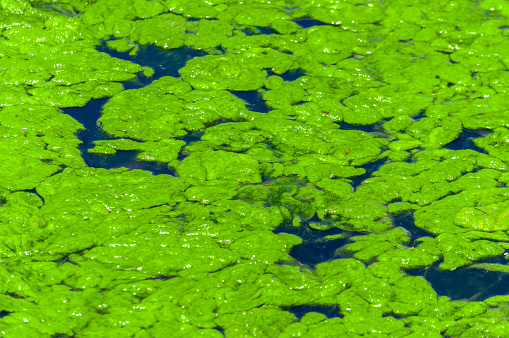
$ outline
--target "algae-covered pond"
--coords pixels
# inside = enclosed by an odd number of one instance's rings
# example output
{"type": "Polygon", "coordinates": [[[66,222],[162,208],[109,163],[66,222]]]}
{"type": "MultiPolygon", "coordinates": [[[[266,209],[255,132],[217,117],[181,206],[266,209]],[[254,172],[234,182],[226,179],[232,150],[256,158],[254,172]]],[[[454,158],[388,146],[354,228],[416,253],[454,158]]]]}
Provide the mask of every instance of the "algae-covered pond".
{"type": "Polygon", "coordinates": [[[509,4],[503,1],[367,1],[90,0],[0,0],[0,280],[0,332],[3,337],[363,337],[503,337],[509,335],[509,268],[506,257],[509,250],[509,45],[509,4]]]}

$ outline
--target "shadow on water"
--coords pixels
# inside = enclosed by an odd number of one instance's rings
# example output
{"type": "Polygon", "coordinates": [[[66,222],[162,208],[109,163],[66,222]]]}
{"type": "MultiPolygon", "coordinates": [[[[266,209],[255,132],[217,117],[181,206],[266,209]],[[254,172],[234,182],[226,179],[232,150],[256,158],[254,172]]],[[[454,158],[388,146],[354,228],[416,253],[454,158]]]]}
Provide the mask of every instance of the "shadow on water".
{"type": "MultiPolygon", "coordinates": [[[[440,260],[430,267],[404,271],[409,275],[414,276],[423,276],[432,286],[439,296],[445,296],[449,297],[453,300],[464,299],[468,299],[472,301],[481,301],[496,295],[506,295],[509,288],[509,273],[497,271],[489,271],[484,269],[467,266],[456,269],[452,271],[442,271],[437,268],[444,260],[440,260]]],[[[475,263],[486,263],[507,265],[507,260],[502,256],[496,256],[475,263]]]]}
{"type": "Polygon", "coordinates": [[[293,22],[297,23],[301,28],[308,28],[316,26],[324,26],[329,24],[325,23],[324,23],[320,21],[313,19],[309,17],[304,17],[302,18],[301,18],[293,20],[293,22]]]}
{"type": "Polygon", "coordinates": [[[311,312],[315,312],[320,313],[326,316],[327,318],[342,317],[339,310],[340,310],[339,306],[314,305],[303,305],[289,308],[288,311],[292,313],[300,320],[306,314],[311,312]]]}
{"type": "Polygon", "coordinates": [[[295,227],[289,223],[281,226],[274,230],[274,233],[288,233],[298,236],[302,239],[302,243],[293,247],[289,254],[293,258],[302,264],[307,265],[313,268],[318,264],[335,258],[336,254],[336,250],[350,242],[350,237],[365,234],[360,232],[345,231],[333,226],[326,221],[321,221],[316,215],[307,222],[304,222],[301,226],[295,227]],[[312,223],[324,225],[331,225],[332,227],[326,230],[314,230],[308,225],[312,223]],[[342,237],[331,240],[324,238],[330,236],[339,235],[340,233],[342,237]]]}
{"type": "Polygon", "coordinates": [[[479,129],[469,129],[463,128],[462,132],[456,140],[443,147],[452,150],[461,150],[470,149],[478,152],[487,154],[486,151],[476,146],[474,142],[475,139],[485,137],[493,132],[489,130],[479,129]]]}

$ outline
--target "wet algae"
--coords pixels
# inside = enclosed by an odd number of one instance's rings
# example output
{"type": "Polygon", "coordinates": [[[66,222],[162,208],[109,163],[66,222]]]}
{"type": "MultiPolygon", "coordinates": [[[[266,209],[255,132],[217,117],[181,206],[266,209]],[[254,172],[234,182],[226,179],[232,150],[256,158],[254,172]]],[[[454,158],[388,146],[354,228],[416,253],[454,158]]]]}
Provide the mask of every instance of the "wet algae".
{"type": "Polygon", "coordinates": [[[509,164],[507,103],[509,6],[500,0],[446,2],[298,1],[293,3],[256,1],[38,0],[1,0],[0,5],[0,149],[3,156],[0,186],[0,331],[4,337],[104,336],[165,337],[171,332],[174,336],[238,337],[421,336],[451,337],[508,336],[509,296],[494,291],[507,272],[505,256],[509,247],[509,164]],[[449,292],[440,283],[441,277],[478,276],[485,276],[469,286],[473,293],[449,292]]]}

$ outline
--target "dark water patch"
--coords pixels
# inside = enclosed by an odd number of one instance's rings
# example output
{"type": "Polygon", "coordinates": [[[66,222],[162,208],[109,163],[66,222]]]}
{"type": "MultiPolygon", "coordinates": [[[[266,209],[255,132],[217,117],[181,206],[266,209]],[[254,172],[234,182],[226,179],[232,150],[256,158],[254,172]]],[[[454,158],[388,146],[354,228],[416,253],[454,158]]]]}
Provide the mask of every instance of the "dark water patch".
{"type": "Polygon", "coordinates": [[[426,113],[426,109],[421,110],[417,115],[412,116],[412,119],[416,121],[418,121],[427,116],[424,114],[426,113]]]}
{"type": "Polygon", "coordinates": [[[289,254],[292,258],[296,259],[299,263],[313,267],[320,263],[328,261],[336,258],[336,250],[350,242],[350,237],[365,234],[360,232],[353,232],[345,231],[333,226],[326,221],[320,220],[316,215],[312,218],[298,227],[294,227],[291,223],[285,224],[275,229],[273,233],[288,233],[298,236],[302,239],[302,243],[293,247],[289,254]],[[323,226],[332,226],[331,228],[322,231],[312,229],[308,223],[314,223],[323,226]],[[328,236],[340,235],[341,233],[342,237],[331,240],[324,238],[328,236]]]}
{"type": "Polygon", "coordinates": [[[277,34],[277,32],[270,27],[252,26],[250,26],[246,28],[241,30],[246,36],[261,35],[270,35],[277,34]]]}
{"type": "Polygon", "coordinates": [[[340,306],[324,305],[303,305],[289,308],[288,311],[294,314],[300,321],[305,314],[313,312],[320,313],[324,315],[328,318],[332,318],[337,317],[341,318],[343,317],[340,312],[340,306]]]}
{"type": "Polygon", "coordinates": [[[444,148],[452,150],[463,150],[470,149],[481,153],[488,154],[485,150],[480,148],[475,145],[474,140],[478,138],[481,138],[492,133],[492,131],[481,129],[471,129],[463,128],[462,132],[461,132],[456,140],[444,146],[444,148]]]}
{"type": "Polygon", "coordinates": [[[243,100],[247,103],[246,107],[248,110],[263,113],[267,113],[270,109],[265,103],[263,99],[263,93],[256,91],[247,91],[243,92],[237,91],[231,91],[232,94],[239,98],[243,100]]]}
{"type": "Polygon", "coordinates": [[[295,19],[292,21],[296,23],[302,28],[308,28],[316,26],[324,26],[328,25],[328,24],[314,19],[310,17],[305,17],[303,18],[295,19]]]}
{"type": "MultiPolygon", "coordinates": [[[[466,299],[473,301],[482,301],[488,298],[498,295],[507,295],[507,290],[509,290],[509,273],[497,271],[489,271],[484,269],[467,266],[461,267],[451,271],[442,271],[437,268],[443,262],[443,258],[430,267],[404,271],[409,275],[414,276],[423,276],[432,286],[439,296],[448,296],[451,300],[466,299]]],[[[473,263],[475,264],[484,263],[498,264],[507,265],[507,260],[502,256],[497,256],[473,263]]]]}
{"type": "Polygon", "coordinates": [[[107,102],[108,98],[90,100],[84,107],[68,108],[63,109],[64,113],[69,115],[82,124],[87,129],[78,131],[77,137],[83,142],[78,147],[82,154],[82,158],[89,167],[110,169],[124,167],[131,169],[139,169],[151,171],[154,175],[162,174],[175,175],[175,171],[169,168],[166,164],[153,162],[140,161],[136,160],[136,156],[141,152],[137,151],[119,151],[114,155],[92,154],[87,151],[95,146],[93,142],[99,140],[113,140],[117,139],[106,134],[98,125],[97,121],[101,114],[102,106],[107,102]]]}
{"type": "Polygon", "coordinates": [[[69,257],[70,256],[66,256],[56,261],[55,262],[59,265],[61,265],[65,263],[69,263],[74,265],[80,267],[80,265],[76,263],[71,261],[69,257]]]}
{"type": "Polygon", "coordinates": [[[79,146],[79,150],[80,150],[84,159],[88,166],[95,167],[95,156],[106,156],[102,155],[89,154],[87,151],[94,147],[93,141],[102,140],[114,140],[115,138],[110,136],[103,132],[101,128],[99,128],[97,121],[101,115],[102,106],[110,99],[108,98],[103,98],[99,99],[91,99],[85,106],[81,107],[68,108],[62,109],[63,113],[67,114],[82,124],[86,129],[78,131],[77,135],[78,139],[82,142],[79,146]]]}
{"type": "Polygon", "coordinates": [[[114,169],[124,167],[132,170],[136,169],[149,171],[156,175],[164,174],[174,176],[176,175],[176,171],[165,163],[142,161],[135,159],[141,153],[138,151],[117,151],[116,155],[111,155],[93,154],[87,153],[83,155],[85,162],[90,166],[97,168],[114,169]]]}
{"type": "Polygon", "coordinates": [[[354,130],[361,131],[369,133],[380,133],[384,132],[383,125],[384,123],[388,121],[389,120],[383,120],[383,121],[368,125],[362,125],[350,124],[342,122],[338,123],[341,130],[354,130]]]}
{"type": "Polygon", "coordinates": [[[415,211],[407,211],[409,212],[404,212],[397,214],[393,216],[393,221],[394,227],[401,227],[407,230],[411,234],[410,238],[411,242],[410,243],[414,246],[418,244],[417,239],[424,237],[429,237],[433,238],[436,236],[430,234],[424,230],[419,228],[415,226],[415,221],[413,215],[415,211]]]}
{"type": "Polygon", "coordinates": [[[179,69],[185,66],[185,63],[195,57],[200,57],[208,54],[203,51],[198,51],[188,47],[184,47],[168,50],[166,51],[153,45],[139,45],[137,55],[130,55],[130,52],[120,52],[110,48],[107,45],[107,40],[103,40],[97,48],[98,52],[103,52],[113,57],[132,62],[138,64],[143,67],[149,67],[154,70],[154,74],[150,77],[146,77],[142,74],[138,74],[135,80],[124,82],[124,89],[130,89],[141,88],[164,76],[171,76],[176,78],[180,78],[179,69]]]}
{"type": "MultiPolygon", "coordinates": [[[[187,135],[183,137],[178,137],[174,139],[179,140],[183,140],[186,144],[181,149],[185,149],[186,146],[190,145],[194,142],[196,142],[201,141],[201,137],[203,136],[205,132],[204,131],[200,131],[194,132],[188,131],[187,135]]],[[[205,124],[207,128],[216,126],[221,124],[233,122],[238,122],[230,119],[220,118],[220,119],[209,124],[205,124]]],[[[181,161],[185,159],[189,154],[189,153],[184,150],[180,150],[182,151],[178,154],[178,160],[181,161]]]]}
{"type": "Polygon", "coordinates": [[[44,206],[45,202],[44,198],[37,193],[36,189],[31,189],[33,190],[25,190],[25,192],[30,193],[32,193],[36,195],[42,200],[44,206]]]}
{"type": "Polygon", "coordinates": [[[86,105],[82,107],[66,108],[62,109],[64,113],[70,116],[82,124],[86,129],[86,130],[78,132],[78,138],[84,143],[92,140],[115,139],[110,137],[98,129],[97,121],[101,115],[101,110],[103,106],[110,98],[101,98],[99,99],[93,99],[89,101],[86,105]]]}
{"type": "Polygon", "coordinates": [[[278,76],[280,77],[284,80],[290,82],[294,81],[303,76],[306,75],[305,71],[301,69],[293,70],[288,71],[283,74],[275,74],[271,69],[267,69],[268,76],[278,76]]]}
{"type": "MultiPolygon", "coordinates": [[[[79,131],[77,136],[82,142],[79,148],[87,165],[92,167],[109,169],[123,167],[134,169],[148,170],[155,174],[164,174],[175,175],[175,171],[165,164],[161,163],[135,160],[140,151],[119,151],[114,155],[92,154],[87,151],[94,147],[93,141],[104,140],[113,140],[118,139],[105,134],[98,124],[102,107],[109,98],[90,100],[84,107],[63,109],[63,112],[69,115],[84,125],[86,130],[79,131]]],[[[107,47],[107,41],[101,41],[101,45],[97,47],[98,52],[103,52],[113,57],[129,61],[154,70],[154,76],[146,77],[141,73],[137,74],[137,78],[123,83],[125,89],[141,88],[164,76],[172,76],[177,78],[180,76],[178,70],[184,66],[187,61],[195,57],[207,55],[207,53],[186,47],[179,48],[166,51],[153,45],[137,46],[139,49],[136,55],[131,55],[127,52],[120,52],[107,47]]]]}
{"type": "Polygon", "coordinates": [[[200,141],[204,133],[203,131],[199,132],[188,132],[188,134],[184,137],[178,137],[174,139],[179,140],[181,140],[185,142],[186,142],[186,146],[194,142],[200,141]]]}
{"type": "MultiPolygon", "coordinates": [[[[187,146],[188,145],[193,142],[200,141],[202,136],[206,132],[202,131],[188,131],[186,136],[182,137],[177,137],[174,139],[185,141],[187,146]]],[[[223,118],[219,118],[219,119],[213,122],[204,125],[208,128],[227,123],[233,122],[237,122],[237,121],[229,119],[223,118]]]]}
{"type": "Polygon", "coordinates": [[[361,166],[366,172],[365,174],[355,177],[349,178],[349,179],[354,190],[361,186],[363,181],[371,177],[372,173],[373,173],[379,169],[380,167],[386,163],[386,159],[385,158],[381,158],[374,161],[361,166]]]}
{"type": "Polygon", "coordinates": [[[10,312],[4,311],[0,311],[0,318],[2,318],[7,316],[11,313],[10,312]]]}
{"type": "Polygon", "coordinates": [[[145,280],[166,280],[178,277],[176,276],[161,276],[159,277],[148,278],[145,280]]]}

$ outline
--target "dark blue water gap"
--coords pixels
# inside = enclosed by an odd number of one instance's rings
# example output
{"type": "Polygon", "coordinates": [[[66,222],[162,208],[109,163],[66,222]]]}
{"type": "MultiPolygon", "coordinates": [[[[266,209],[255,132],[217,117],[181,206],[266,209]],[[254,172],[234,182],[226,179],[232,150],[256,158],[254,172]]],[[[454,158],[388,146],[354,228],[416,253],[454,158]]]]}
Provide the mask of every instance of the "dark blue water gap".
{"type": "Polygon", "coordinates": [[[304,18],[295,19],[292,21],[298,24],[301,28],[308,28],[316,26],[324,26],[329,24],[310,18],[312,17],[302,17],[304,18]]]}
{"type": "MultiPolygon", "coordinates": [[[[102,140],[112,140],[116,139],[103,132],[97,122],[101,115],[101,110],[108,98],[90,100],[84,107],[63,109],[63,112],[69,115],[81,123],[86,129],[78,132],[78,137],[82,142],[79,148],[87,165],[92,167],[109,169],[123,167],[131,169],[140,169],[150,171],[154,174],[165,174],[174,175],[175,171],[162,163],[139,161],[135,159],[140,152],[136,151],[119,151],[114,155],[91,154],[87,151],[94,147],[93,141],[102,140]]],[[[186,47],[165,51],[153,45],[139,46],[139,50],[136,56],[129,55],[129,52],[119,52],[107,47],[106,41],[102,41],[101,45],[97,47],[97,51],[104,52],[113,57],[139,64],[154,69],[154,76],[146,77],[140,73],[135,80],[124,82],[124,89],[135,89],[144,87],[153,81],[164,76],[179,77],[178,70],[184,66],[187,61],[197,56],[203,56],[207,53],[186,47]]],[[[190,138],[194,140],[192,134],[190,138]]]]}
{"type": "Polygon", "coordinates": [[[197,51],[188,47],[184,47],[173,49],[166,51],[153,45],[141,45],[136,56],[129,55],[130,52],[119,52],[113,49],[108,48],[106,44],[107,40],[103,40],[97,48],[98,52],[103,52],[113,57],[139,64],[143,67],[151,67],[154,71],[154,75],[150,77],[146,77],[140,73],[135,80],[124,82],[124,89],[132,89],[141,88],[164,76],[171,76],[176,78],[180,77],[179,69],[185,66],[185,63],[195,57],[200,57],[208,54],[202,51],[197,51]]]}
{"type": "MultiPolygon", "coordinates": [[[[174,139],[183,141],[186,143],[182,150],[181,151],[178,156],[178,160],[181,161],[186,158],[189,154],[185,149],[185,146],[189,145],[194,142],[200,141],[202,136],[206,132],[202,131],[196,132],[190,132],[189,130],[187,135],[183,137],[177,137],[174,139]]],[[[235,122],[237,122],[229,119],[221,118],[220,119],[216,121],[206,125],[207,128],[226,123],[235,122]]]]}
{"type": "Polygon", "coordinates": [[[251,26],[250,26],[248,27],[240,30],[247,36],[258,35],[270,35],[277,34],[276,30],[275,32],[271,27],[251,26]]]}
{"type": "Polygon", "coordinates": [[[340,317],[341,319],[342,315],[340,313],[340,306],[313,305],[303,305],[289,308],[288,311],[294,314],[300,321],[304,315],[311,312],[315,312],[323,314],[328,318],[340,317]]]}
{"type": "Polygon", "coordinates": [[[372,173],[378,170],[381,166],[385,164],[387,160],[385,158],[381,158],[374,161],[361,166],[366,172],[365,174],[356,177],[352,177],[350,178],[349,179],[354,190],[358,188],[362,183],[365,180],[371,177],[372,173]]]}
{"type": "Polygon", "coordinates": [[[301,69],[293,70],[288,71],[283,74],[275,74],[271,69],[267,69],[268,76],[278,76],[282,78],[283,80],[291,82],[305,75],[306,75],[305,71],[301,69]]]}
{"type": "MultiPolygon", "coordinates": [[[[263,93],[256,91],[229,91],[237,97],[243,100],[247,103],[247,110],[259,112],[264,114],[272,110],[268,107],[263,99],[263,93]]],[[[268,68],[267,72],[269,76],[275,75],[280,77],[286,81],[293,81],[305,75],[304,71],[299,69],[295,70],[289,71],[283,74],[275,74],[268,68]]]]}
{"type": "Polygon", "coordinates": [[[263,98],[263,93],[256,91],[243,91],[245,92],[237,91],[231,91],[232,94],[246,102],[246,108],[251,111],[259,112],[264,114],[271,110],[266,104],[263,98]]]}
{"type": "Polygon", "coordinates": [[[424,109],[420,111],[417,115],[411,116],[412,119],[416,121],[418,121],[425,117],[426,109],[424,109]]]}
{"type": "Polygon", "coordinates": [[[101,113],[102,106],[107,102],[109,98],[103,98],[90,100],[84,107],[62,109],[64,113],[69,115],[82,124],[86,129],[78,132],[77,136],[83,143],[79,145],[79,149],[85,162],[89,167],[110,169],[124,167],[131,169],[139,169],[151,171],[154,174],[164,174],[175,175],[175,170],[168,168],[167,164],[153,162],[137,161],[136,156],[141,152],[135,151],[119,151],[114,155],[89,154],[87,150],[94,147],[93,141],[102,140],[112,140],[117,139],[104,133],[97,123],[101,113]]]}
{"type": "MultiPolygon", "coordinates": [[[[437,268],[443,261],[442,259],[430,267],[404,271],[409,275],[414,276],[422,276],[430,283],[439,296],[446,296],[451,298],[451,300],[466,299],[473,301],[481,301],[497,295],[506,295],[509,288],[509,273],[497,271],[489,271],[484,269],[474,268],[467,266],[458,268],[452,271],[442,271],[437,268]]],[[[508,261],[502,256],[498,256],[475,262],[475,264],[482,263],[501,264],[506,265],[508,261]]]]}
{"type": "Polygon", "coordinates": [[[463,128],[462,132],[460,133],[458,138],[454,141],[443,147],[452,150],[461,150],[470,149],[481,153],[488,154],[485,150],[480,148],[475,145],[474,140],[478,138],[481,138],[492,133],[492,131],[481,129],[469,129],[463,128]]]}
{"type": "Polygon", "coordinates": [[[291,223],[285,224],[275,229],[273,233],[288,233],[298,236],[302,239],[302,243],[293,247],[289,254],[292,257],[302,264],[307,265],[313,268],[318,264],[324,262],[337,258],[336,253],[337,249],[349,243],[352,236],[361,235],[366,233],[345,231],[333,226],[327,230],[315,230],[309,227],[309,223],[314,223],[326,225],[330,222],[320,220],[316,215],[312,218],[298,227],[294,227],[291,223]],[[338,235],[339,234],[343,235],[341,238],[330,240],[325,239],[326,236],[338,235]]]}
{"type": "Polygon", "coordinates": [[[44,198],[37,193],[36,189],[31,189],[33,190],[25,190],[25,192],[30,193],[32,193],[38,196],[42,201],[42,202],[44,206],[45,202],[44,198]]]}
{"type": "Polygon", "coordinates": [[[394,215],[392,221],[395,227],[401,227],[407,230],[411,234],[410,239],[411,240],[410,244],[415,247],[420,242],[416,242],[417,239],[424,237],[428,237],[433,238],[437,236],[432,235],[427,232],[426,231],[415,226],[414,217],[413,218],[414,211],[407,211],[409,212],[404,212],[394,215]]]}

